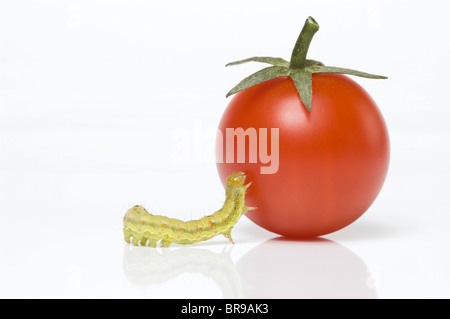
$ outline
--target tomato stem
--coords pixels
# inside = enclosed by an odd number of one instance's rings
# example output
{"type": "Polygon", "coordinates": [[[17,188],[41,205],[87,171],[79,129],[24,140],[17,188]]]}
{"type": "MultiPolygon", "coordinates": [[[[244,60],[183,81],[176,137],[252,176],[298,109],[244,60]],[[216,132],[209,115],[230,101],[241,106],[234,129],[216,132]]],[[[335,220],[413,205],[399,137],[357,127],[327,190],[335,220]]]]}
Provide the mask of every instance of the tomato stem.
{"type": "Polygon", "coordinates": [[[306,60],[306,56],[311,42],[315,34],[319,29],[318,23],[310,16],[306,21],[304,26],[297,40],[292,53],[290,63],[290,69],[301,69],[305,67],[306,60]]]}

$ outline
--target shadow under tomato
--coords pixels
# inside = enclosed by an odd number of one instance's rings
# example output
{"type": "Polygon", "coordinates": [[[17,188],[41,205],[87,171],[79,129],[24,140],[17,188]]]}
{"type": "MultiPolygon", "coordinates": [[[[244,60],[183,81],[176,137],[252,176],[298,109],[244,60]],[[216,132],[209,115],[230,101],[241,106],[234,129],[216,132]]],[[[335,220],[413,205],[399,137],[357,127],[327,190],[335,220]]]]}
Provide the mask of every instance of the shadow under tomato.
{"type": "Polygon", "coordinates": [[[236,265],[242,281],[244,298],[357,298],[372,299],[377,297],[373,280],[364,262],[354,253],[336,242],[322,238],[317,238],[306,240],[293,240],[282,237],[278,237],[269,240],[256,247],[242,257],[236,265]]]}
{"type": "Polygon", "coordinates": [[[327,238],[338,241],[350,241],[354,240],[358,241],[367,240],[376,240],[380,239],[384,240],[390,238],[402,236],[406,236],[411,233],[419,231],[415,221],[411,220],[400,223],[391,221],[384,223],[375,221],[357,220],[357,221],[338,231],[326,235],[327,238]]]}

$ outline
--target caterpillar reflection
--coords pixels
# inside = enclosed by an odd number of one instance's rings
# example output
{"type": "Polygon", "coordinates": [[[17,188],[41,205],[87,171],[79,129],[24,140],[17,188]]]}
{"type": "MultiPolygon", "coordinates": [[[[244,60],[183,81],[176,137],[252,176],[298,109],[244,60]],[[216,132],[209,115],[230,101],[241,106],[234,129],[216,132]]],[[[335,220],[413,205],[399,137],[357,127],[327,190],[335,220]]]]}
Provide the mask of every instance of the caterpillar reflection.
{"type": "Polygon", "coordinates": [[[241,172],[231,174],[227,179],[226,192],[226,198],[222,208],[211,215],[202,218],[198,220],[184,221],[163,216],[155,215],[150,214],[144,207],[137,205],[127,211],[123,220],[123,227],[125,241],[134,245],[148,246],[155,247],[158,243],[163,247],[169,247],[172,243],[181,244],[191,244],[202,241],[208,240],[219,235],[224,235],[230,242],[234,244],[231,235],[231,231],[242,215],[252,208],[245,205],[245,194],[247,189],[251,183],[245,185],[245,174],[241,172]]]}

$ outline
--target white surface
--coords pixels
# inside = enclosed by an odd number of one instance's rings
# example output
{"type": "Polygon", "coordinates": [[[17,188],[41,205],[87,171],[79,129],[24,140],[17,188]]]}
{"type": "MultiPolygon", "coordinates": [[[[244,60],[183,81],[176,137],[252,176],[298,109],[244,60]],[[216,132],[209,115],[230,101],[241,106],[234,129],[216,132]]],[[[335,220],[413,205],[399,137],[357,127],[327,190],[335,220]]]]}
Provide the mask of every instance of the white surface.
{"type": "Polygon", "coordinates": [[[450,298],[449,213],[449,86],[448,1],[221,1],[132,1],[0,1],[0,298],[55,298],[84,297],[159,298],[324,297],[411,298],[450,298]],[[221,206],[223,193],[214,164],[213,146],[215,130],[226,104],[225,93],[244,76],[261,67],[257,64],[226,69],[225,62],[256,55],[289,57],[296,38],[308,14],[322,25],[310,48],[310,57],[335,65],[388,75],[389,81],[357,79],[377,101],[388,125],[393,147],[389,174],[383,189],[373,206],[356,223],[314,242],[283,241],[244,218],[232,232],[237,245],[231,246],[223,237],[189,247],[163,249],[131,248],[123,242],[121,224],[124,212],[137,202],[158,213],[185,219],[198,218],[221,206]]]}

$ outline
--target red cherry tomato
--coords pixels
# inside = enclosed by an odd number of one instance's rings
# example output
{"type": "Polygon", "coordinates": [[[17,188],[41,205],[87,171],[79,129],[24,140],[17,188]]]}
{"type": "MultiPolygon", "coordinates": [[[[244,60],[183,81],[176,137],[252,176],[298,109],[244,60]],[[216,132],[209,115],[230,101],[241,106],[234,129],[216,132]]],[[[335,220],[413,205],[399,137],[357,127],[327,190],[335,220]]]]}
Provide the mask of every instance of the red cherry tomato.
{"type": "MultiPolygon", "coordinates": [[[[387,174],[389,158],[389,141],[387,129],[381,113],[372,99],[364,89],[345,75],[325,73],[312,74],[312,92],[311,113],[306,109],[291,78],[285,76],[272,79],[243,90],[234,96],[224,113],[219,126],[224,138],[223,143],[217,143],[217,153],[224,156],[218,159],[217,166],[221,180],[225,186],[227,176],[236,171],[244,171],[252,184],[246,197],[246,205],[257,207],[246,214],[253,222],[270,231],[284,236],[302,238],[319,236],[336,231],[350,224],[362,215],[371,205],[379,193],[387,174]],[[236,157],[236,142],[225,138],[226,128],[256,128],[267,128],[269,133],[271,128],[279,128],[279,169],[273,174],[261,174],[261,167],[269,165],[258,158],[257,163],[225,162],[228,143],[234,143],[236,157]]],[[[244,146],[247,159],[250,151],[248,142],[244,146]]]]}

